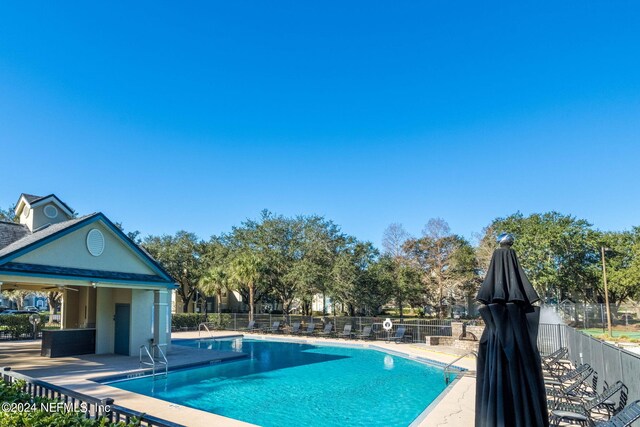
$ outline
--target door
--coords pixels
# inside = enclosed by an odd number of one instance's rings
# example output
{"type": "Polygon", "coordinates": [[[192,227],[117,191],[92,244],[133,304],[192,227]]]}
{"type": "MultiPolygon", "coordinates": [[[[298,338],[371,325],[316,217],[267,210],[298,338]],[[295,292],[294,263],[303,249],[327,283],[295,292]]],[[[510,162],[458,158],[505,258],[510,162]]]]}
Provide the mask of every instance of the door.
{"type": "Polygon", "coordinates": [[[114,315],[115,325],[114,350],[115,354],[129,355],[130,322],[130,304],[115,304],[115,317],[114,315]]]}

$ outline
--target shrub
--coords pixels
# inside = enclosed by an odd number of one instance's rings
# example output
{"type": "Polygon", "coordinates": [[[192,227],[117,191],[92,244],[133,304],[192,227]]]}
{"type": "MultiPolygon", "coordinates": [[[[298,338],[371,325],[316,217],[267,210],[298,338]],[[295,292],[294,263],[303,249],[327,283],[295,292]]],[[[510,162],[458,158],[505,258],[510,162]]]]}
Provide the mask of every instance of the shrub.
{"type": "MultiPolygon", "coordinates": [[[[0,330],[9,331],[14,339],[20,338],[23,335],[31,336],[33,332],[33,326],[29,321],[30,314],[12,314],[8,315],[0,315],[0,330]]],[[[39,314],[41,321],[37,326],[37,332],[41,330],[47,319],[46,315],[39,314]]]]}
{"type": "Polygon", "coordinates": [[[56,403],[58,400],[32,396],[28,393],[24,392],[25,382],[21,380],[16,381],[11,384],[7,384],[0,378],[0,402],[5,402],[23,404],[36,404],[36,410],[22,411],[0,411],[0,427],[11,427],[20,426],[39,427],[62,426],[85,427],[115,427],[136,426],[140,426],[140,420],[133,418],[129,424],[122,422],[114,423],[110,423],[107,418],[93,419],[87,419],[82,412],[63,411],[57,412],[50,412],[40,409],[40,404],[56,403]]]}
{"type": "Polygon", "coordinates": [[[231,324],[231,319],[232,321],[231,315],[222,313],[224,314],[217,315],[219,314],[208,314],[207,318],[207,322],[212,323],[215,329],[224,329],[231,324]]]}
{"type": "Polygon", "coordinates": [[[198,313],[177,313],[172,315],[172,327],[177,329],[184,328],[197,328],[199,324],[205,321],[205,315],[198,313]]]}

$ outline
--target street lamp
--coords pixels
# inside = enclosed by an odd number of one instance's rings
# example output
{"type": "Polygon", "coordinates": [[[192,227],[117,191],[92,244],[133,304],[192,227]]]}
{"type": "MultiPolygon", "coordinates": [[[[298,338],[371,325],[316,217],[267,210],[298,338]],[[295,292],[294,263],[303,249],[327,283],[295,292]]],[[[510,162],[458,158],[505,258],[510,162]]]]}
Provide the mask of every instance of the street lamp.
{"type": "Polygon", "coordinates": [[[605,251],[609,249],[601,245],[601,257],[603,272],[603,280],[605,296],[605,303],[606,307],[607,319],[608,331],[609,337],[613,338],[612,331],[611,315],[610,310],[609,301],[607,279],[606,272],[605,255],[605,251]]]}

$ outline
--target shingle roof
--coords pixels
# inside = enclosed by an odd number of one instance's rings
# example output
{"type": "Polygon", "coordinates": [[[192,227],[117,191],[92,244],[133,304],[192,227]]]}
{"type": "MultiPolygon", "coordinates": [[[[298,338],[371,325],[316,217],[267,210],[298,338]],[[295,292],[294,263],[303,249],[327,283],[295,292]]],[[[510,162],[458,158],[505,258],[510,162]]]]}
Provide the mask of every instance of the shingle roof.
{"type": "Polygon", "coordinates": [[[23,193],[20,195],[25,197],[25,198],[30,204],[37,200],[42,199],[42,196],[39,196],[23,193]]]}
{"type": "MultiPolygon", "coordinates": [[[[0,268],[10,264],[18,264],[22,266],[12,268],[36,268],[34,267],[23,267],[28,264],[11,263],[9,258],[2,265],[2,260],[14,253],[55,235],[77,225],[81,227],[81,223],[97,220],[102,220],[113,230],[129,243],[134,250],[138,250],[141,256],[149,261],[160,274],[160,276],[152,276],[156,279],[150,279],[148,275],[134,275],[126,273],[107,272],[96,270],[69,269],[65,272],[51,273],[71,276],[78,275],[85,277],[100,277],[121,280],[128,280],[135,281],[134,276],[141,280],[148,282],[171,282],[175,281],[167,271],[143,248],[132,241],[107,218],[102,213],[95,213],[85,216],[46,226],[31,233],[27,227],[14,223],[0,222],[0,240],[8,242],[5,246],[0,245],[0,268]],[[108,277],[102,276],[91,276],[91,274],[112,274],[108,277]],[[118,277],[113,275],[123,275],[118,277]],[[75,274],[73,270],[77,270],[75,274]]],[[[62,272],[61,267],[49,266],[38,266],[42,268],[57,269],[62,272]]]]}
{"type": "Polygon", "coordinates": [[[45,196],[39,196],[23,193],[22,192],[21,197],[25,197],[25,198],[30,205],[32,205],[37,202],[44,199],[51,197],[53,197],[65,207],[68,211],[73,212],[74,212],[74,210],[54,194],[50,194],[45,196]]]}
{"type": "Polygon", "coordinates": [[[0,249],[1,249],[27,236],[30,232],[28,228],[24,225],[16,223],[10,222],[0,221],[0,249]]]}
{"type": "Polygon", "coordinates": [[[0,271],[7,272],[15,272],[54,275],[67,276],[95,279],[100,279],[137,282],[143,282],[166,283],[164,279],[156,275],[117,272],[64,267],[9,262],[0,266],[0,271]]]}
{"type": "MultiPolygon", "coordinates": [[[[34,232],[29,234],[29,230],[26,228],[26,233],[23,237],[0,249],[0,258],[16,251],[24,248],[43,239],[77,224],[80,222],[99,214],[95,213],[90,215],[89,215],[58,223],[53,224],[37,230],[34,232]]],[[[0,234],[3,234],[3,230],[0,229],[0,234]]]]}

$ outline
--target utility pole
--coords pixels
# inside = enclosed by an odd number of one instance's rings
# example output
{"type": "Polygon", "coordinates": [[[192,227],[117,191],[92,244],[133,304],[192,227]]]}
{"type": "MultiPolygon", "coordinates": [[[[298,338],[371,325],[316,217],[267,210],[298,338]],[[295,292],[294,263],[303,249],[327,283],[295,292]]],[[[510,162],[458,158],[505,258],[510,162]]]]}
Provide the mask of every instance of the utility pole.
{"type": "Polygon", "coordinates": [[[612,329],[611,316],[609,302],[608,291],[606,271],[605,258],[605,249],[606,249],[603,245],[601,248],[601,256],[603,272],[603,278],[605,297],[605,301],[607,317],[608,331],[609,337],[613,338],[612,333],[612,329]]]}

